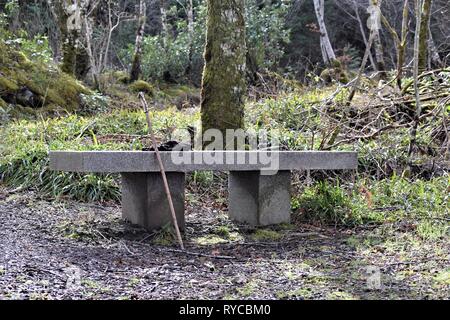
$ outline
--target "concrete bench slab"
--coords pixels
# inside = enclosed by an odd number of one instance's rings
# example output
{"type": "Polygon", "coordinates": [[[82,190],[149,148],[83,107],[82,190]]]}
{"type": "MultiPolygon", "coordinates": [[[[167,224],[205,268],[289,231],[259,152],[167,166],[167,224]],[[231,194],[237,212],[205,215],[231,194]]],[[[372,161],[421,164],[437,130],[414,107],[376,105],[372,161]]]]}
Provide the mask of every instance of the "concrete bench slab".
{"type": "MultiPolygon", "coordinates": [[[[232,219],[256,226],[263,226],[290,222],[291,209],[290,204],[291,197],[290,190],[291,185],[290,176],[292,170],[351,170],[357,168],[357,153],[353,152],[242,151],[189,151],[185,152],[160,152],[167,174],[179,225],[184,228],[185,173],[195,171],[229,171],[229,214],[232,219]]],[[[50,155],[50,169],[57,171],[88,173],[120,173],[122,178],[122,196],[123,218],[133,223],[151,230],[162,228],[171,222],[171,216],[160,174],[155,152],[101,151],[84,152],[52,151],[50,155]]]]}
{"type": "MultiPolygon", "coordinates": [[[[271,159],[278,159],[278,170],[282,171],[291,170],[336,170],[355,169],[357,165],[357,154],[353,152],[329,152],[299,151],[272,151],[268,152],[262,151],[191,151],[187,152],[161,152],[161,157],[167,172],[217,171],[252,171],[271,170],[271,166],[266,162],[271,159]]],[[[159,167],[156,158],[155,152],[103,151],[83,152],[51,151],[50,156],[50,168],[58,171],[96,173],[150,172],[159,172],[159,167]]]]}

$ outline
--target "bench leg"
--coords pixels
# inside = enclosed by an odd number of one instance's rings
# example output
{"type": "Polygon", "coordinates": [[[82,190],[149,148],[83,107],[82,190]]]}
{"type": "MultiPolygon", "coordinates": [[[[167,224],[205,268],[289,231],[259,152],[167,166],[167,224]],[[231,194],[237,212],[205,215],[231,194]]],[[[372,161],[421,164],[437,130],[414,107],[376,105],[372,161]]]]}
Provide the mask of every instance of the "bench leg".
{"type": "Polygon", "coordinates": [[[249,172],[230,172],[229,179],[229,214],[232,219],[238,222],[247,223],[254,226],[264,226],[285,223],[290,223],[291,211],[291,175],[290,171],[281,171],[274,175],[263,175],[258,171],[253,171],[249,172]]]}
{"type": "MultiPolygon", "coordinates": [[[[161,229],[172,222],[172,218],[166,194],[164,190],[163,180],[160,173],[122,173],[122,201],[123,219],[132,223],[143,227],[150,231],[161,229]]],[[[184,212],[185,188],[185,173],[167,173],[167,177],[180,229],[184,230],[185,222],[184,212]]]]}

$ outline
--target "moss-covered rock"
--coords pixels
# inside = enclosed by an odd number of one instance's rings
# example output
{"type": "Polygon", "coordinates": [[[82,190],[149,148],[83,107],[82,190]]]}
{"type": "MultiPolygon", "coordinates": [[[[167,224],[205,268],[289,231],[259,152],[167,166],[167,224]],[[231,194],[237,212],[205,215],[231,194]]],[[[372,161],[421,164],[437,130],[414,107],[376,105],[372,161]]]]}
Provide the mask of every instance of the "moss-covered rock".
{"type": "Polygon", "coordinates": [[[320,77],[326,84],[334,82],[332,81],[337,81],[345,84],[349,82],[349,78],[348,74],[345,70],[340,67],[329,67],[331,68],[324,69],[320,75],[320,77]]]}
{"type": "Polygon", "coordinates": [[[0,53],[1,57],[0,72],[0,98],[5,102],[15,105],[18,112],[25,111],[29,114],[30,108],[35,109],[46,110],[49,105],[52,110],[76,111],[79,107],[81,94],[93,94],[83,84],[72,77],[60,71],[57,65],[52,63],[44,63],[40,61],[35,61],[17,48],[0,43],[0,53]],[[25,108],[17,108],[21,106],[25,108]]]}
{"type": "Polygon", "coordinates": [[[151,84],[147,82],[142,80],[138,80],[129,85],[129,89],[134,92],[143,92],[151,96],[155,95],[154,94],[154,88],[151,84]]]}
{"type": "Polygon", "coordinates": [[[331,64],[328,68],[324,69],[320,75],[320,77],[326,84],[331,83],[334,81],[340,82],[345,84],[349,82],[349,76],[348,72],[342,62],[336,59],[331,62],[331,64]]]}
{"type": "Polygon", "coordinates": [[[7,107],[7,103],[2,99],[0,97],[0,108],[6,108],[7,107]]]}
{"type": "Polygon", "coordinates": [[[11,80],[6,78],[7,77],[0,76],[0,95],[2,91],[3,92],[11,92],[19,90],[19,87],[16,82],[12,81],[11,80]]]}
{"type": "Polygon", "coordinates": [[[123,71],[116,71],[113,73],[113,77],[120,83],[125,84],[129,84],[130,82],[130,77],[128,73],[123,71]]]}

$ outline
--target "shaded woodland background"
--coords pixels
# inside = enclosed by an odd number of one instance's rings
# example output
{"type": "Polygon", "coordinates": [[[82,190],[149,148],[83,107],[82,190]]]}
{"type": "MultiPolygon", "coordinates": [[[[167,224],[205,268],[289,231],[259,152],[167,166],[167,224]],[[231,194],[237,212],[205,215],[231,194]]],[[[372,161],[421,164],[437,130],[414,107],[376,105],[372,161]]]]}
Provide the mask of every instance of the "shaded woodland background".
{"type": "MultiPolygon", "coordinates": [[[[257,82],[256,73],[268,70],[290,78],[308,82],[312,74],[320,73],[324,66],[320,46],[318,25],[312,0],[282,1],[248,0],[246,4],[247,43],[249,50],[247,58],[250,81],[257,82]]],[[[150,81],[169,81],[179,83],[192,83],[199,87],[201,80],[205,36],[206,2],[193,0],[193,29],[188,29],[189,1],[162,1],[147,1],[145,32],[143,50],[143,79],[150,81]]],[[[85,47],[87,33],[91,39],[90,44],[95,60],[94,66],[85,66],[85,70],[79,70],[83,79],[88,72],[101,73],[109,69],[123,70],[131,67],[138,23],[139,1],[124,0],[120,1],[101,1],[89,15],[90,31],[84,25],[80,37],[85,47]]],[[[330,40],[338,58],[350,68],[357,69],[364,54],[369,33],[367,26],[369,0],[325,0],[325,20],[330,40]]],[[[1,0],[0,9],[10,15],[9,30],[25,32],[28,38],[44,35],[48,39],[55,61],[61,61],[61,35],[55,10],[46,0],[18,1],[1,0]]],[[[439,56],[438,60],[429,59],[428,64],[430,69],[448,64],[450,49],[449,38],[450,22],[448,1],[436,0],[432,4],[432,12],[429,27],[431,36],[429,50],[436,50],[439,56]]],[[[381,7],[382,13],[394,30],[401,34],[404,0],[383,1],[381,7]]],[[[397,62],[396,43],[388,29],[383,26],[380,35],[385,70],[395,69],[397,62]]],[[[414,1],[409,1],[408,38],[406,52],[406,66],[411,62],[415,26],[414,11],[414,1]]],[[[378,65],[374,48],[371,53],[373,64],[368,64],[372,69],[378,65]]]]}

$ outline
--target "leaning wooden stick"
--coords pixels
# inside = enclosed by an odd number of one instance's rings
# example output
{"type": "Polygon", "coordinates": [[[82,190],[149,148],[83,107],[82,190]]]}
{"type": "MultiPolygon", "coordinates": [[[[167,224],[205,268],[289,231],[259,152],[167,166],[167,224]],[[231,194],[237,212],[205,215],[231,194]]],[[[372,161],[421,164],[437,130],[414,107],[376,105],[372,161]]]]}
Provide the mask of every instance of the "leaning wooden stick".
{"type": "Polygon", "coordinates": [[[161,173],[167,198],[172,216],[172,218],[179,244],[182,250],[184,250],[184,246],[180,231],[178,224],[176,215],[171,194],[165,170],[157,144],[157,142],[154,134],[153,129],[152,123],[150,118],[149,109],[144,93],[140,92],[139,97],[141,100],[146,116],[148,126],[149,134],[150,134],[154,150],[155,150],[161,173]]]}

